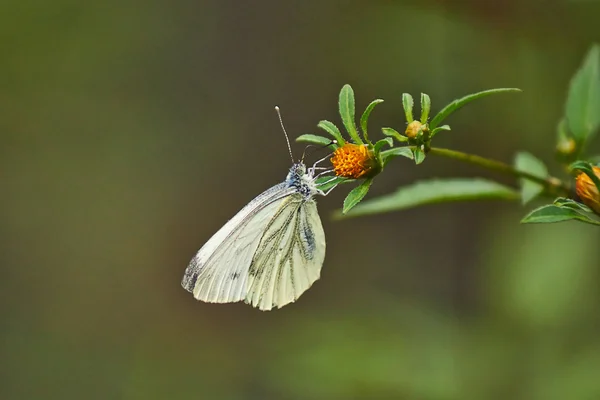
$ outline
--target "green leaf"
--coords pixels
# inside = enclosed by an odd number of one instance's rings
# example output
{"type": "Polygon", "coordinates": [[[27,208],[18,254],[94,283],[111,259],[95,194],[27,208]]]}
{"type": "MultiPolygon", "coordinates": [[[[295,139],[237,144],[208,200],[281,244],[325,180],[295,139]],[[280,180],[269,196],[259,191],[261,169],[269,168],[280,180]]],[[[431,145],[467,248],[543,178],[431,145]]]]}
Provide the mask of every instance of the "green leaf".
{"type": "Polygon", "coordinates": [[[589,51],[583,64],[573,77],[570,83],[569,91],[566,103],[566,109],[565,113],[568,125],[577,142],[582,143],[586,142],[598,128],[600,124],[600,46],[595,44],[589,51]]]}
{"type": "Polygon", "coordinates": [[[424,161],[425,157],[425,153],[421,147],[417,147],[413,150],[414,156],[415,164],[420,164],[424,161]]]}
{"type": "Polygon", "coordinates": [[[358,134],[355,124],[355,101],[353,89],[350,85],[346,84],[341,90],[339,96],[339,110],[342,121],[348,132],[353,141],[357,144],[363,144],[362,140],[358,134]]]}
{"type": "Polygon", "coordinates": [[[365,196],[368,192],[373,180],[374,179],[370,178],[365,180],[362,184],[353,189],[347,196],[344,201],[342,213],[344,214],[346,213],[360,202],[365,196]]]}
{"type": "Polygon", "coordinates": [[[569,133],[567,120],[564,118],[562,118],[557,125],[557,142],[559,143],[567,140],[570,138],[569,133]]]}
{"type": "Polygon", "coordinates": [[[374,151],[376,154],[379,153],[382,147],[387,144],[389,147],[393,147],[393,140],[391,137],[387,137],[387,138],[379,140],[374,146],[374,151]]]}
{"type": "Polygon", "coordinates": [[[480,98],[494,94],[510,92],[521,92],[521,90],[517,88],[498,88],[484,91],[468,95],[462,98],[454,100],[440,111],[433,119],[429,125],[430,129],[433,130],[445,119],[454,112],[470,102],[480,98]]]}
{"type": "Polygon", "coordinates": [[[408,123],[413,122],[414,118],[413,117],[413,110],[414,102],[412,96],[408,93],[403,93],[402,96],[402,101],[406,119],[408,123]]]}
{"type": "Polygon", "coordinates": [[[331,122],[326,120],[323,120],[319,122],[317,126],[322,129],[329,133],[338,143],[342,147],[345,143],[345,141],[339,130],[336,125],[331,122]]]}
{"type": "Polygon", "coordinates": [[[571,220],[575,220],[595,225],[600,225],[600,222],[593,219],[569,207],[563,207],[552,204],[540,207],[532,211],[520,221],[523,223],[550,223],[561,222],[571,220]]]}
{"type": "Polygon", "coordinates": [[[403,147],[398,147],[386,150],[380,153],[384,166],[392,159],[398,156],[402,156],[408,158],[412,160],[414,159],[412,151],[410,147],[405,146],[403,147]]]}
{"type": "Polygon", "coordinates": [[[363,113],[360,119],[360,123],[362,131],[366,141],[370,144],[372,144],[369,138],[367,131],[368,120],[372,111],[376,105],[383,102],[385,100],[380,99],[376,99],[371,102],[367,107],[363,113]]]}
{"type": "Polygon", "coordinates": [[[322,176],[316,179],[316,184],[319,189],[323,191],[326,191],[339,184],[343,184],[352,182],[355,180],[343,177],[322,176]]]}
{"type": "Polygon", "coordinates": [[[451,129],[449,125],[442,125],[444,126],[440,126],[432,130],[431,137],[433,137],[440,131],[450,131],[451,129]]]}
{"type": "Polygon", "coordinates": [[[334,143],[332,144],[332,140],[328,138],[322,136],[311,134],[303,134],[296,138],[297,143],[298,142],[302,142],[309,143],[317,145],[326,146],[331,145],[335,148],[339,147],[338,145],[334,143]]]}
{"type": "Polygon", "coordinates": [[[560,207],[570,208],[576,210],[576,211],[580,211],[588,213],[593,213],[593,211],[588,207],[584,204],[575,201],[571,199],[559,197],[559,198],[555,199],[554,204],[560,207]]]}
{"type": "Polygon", "coordinates": [[[519,198],[519,194],[513,189],[495,182],[479,178],[469,179],[455,178],[453,179],[437,179],[418,182],[408,186],[401,187],[394,193],[365,201],[353,209],[347,216],[358,216],[376,214],[408,209],[422,205],[449,202],[477,200],[492,199],[515,200],[519,198]]]}
{"type": "Polygon", "coordinates": [[[595,174],[593,170],[593,166],[588,162],[582,161],[577,161],[573,163],[568,167],[573,171],[578,170],[584,172],[594,183],[600,192],[600,178],[595,174]]]}
{"type": "Polygon", "coordinates": [[[405,136],[399,133],[399,132],[392,128],[387,127],[383,127],[385,128],[382,128],[382,133],[387,136],[390,136],[396,139],[397,141],[402,142],[407,142],[409,139],[405,136]]]}
{"type": "MultiPolygon", "coordinates": [[[[526,172],[541,178],[547,178],[548,172],[544,163],[528,152],[518,152],[515,158],[515,168],[520,171],[526,172]]],[[[522,205],[527,203],[536,197],[544,190],[544,186],[540,184],[527,179],[520,179],[522,205]]]]}
{"type": "Polygon", "coordinates": [[[427,119],[428,121],[431,106],[431,102],[430,98],[427,94],[423,93],[421,93],[421,117],[420,122],[423,124],[427,124],[427,119]]]}

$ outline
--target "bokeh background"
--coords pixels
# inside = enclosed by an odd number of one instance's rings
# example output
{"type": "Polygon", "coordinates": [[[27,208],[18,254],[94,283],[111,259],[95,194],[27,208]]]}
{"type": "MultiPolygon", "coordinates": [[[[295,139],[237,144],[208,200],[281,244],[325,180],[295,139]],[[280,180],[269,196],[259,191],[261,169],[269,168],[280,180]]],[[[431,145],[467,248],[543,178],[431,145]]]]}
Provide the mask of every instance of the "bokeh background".
{"type": "MultiPolygon", "coordinates": [[[[243,304],[213,305],[197,302],[179,286],[182,273],[193,254],[222,224],[258,193],[283,179],[291,163],[273,106],[280,105],[289,134],[317,133],[316,123],[323,118],[338,122],[337,94],[344,83],[352,84],[361,110],[375,97],[387,100],[372,113],[372,127],[402,127],[401,92],[430,94],[434,112],[453,99],[474,91],[497,87],[520,87],[524,93],[494,96],[474,103],[451,117],[452,131],[439,136],[438,144],[510,162],[518,149],[531,151],[561,173],[553,158],[555,127],[562,114],[568,83],[590,45],[599,39],[600,2],[586,1],[264,1],[109,0],[101,2],[20,0],[0,4],[0,244],[0,399],[529,399],[600,399],[600,321],[598,229],[574,223],[522,227],[518,222],[525,212],[517,203],[490,202],[433,206],[368,218],[334,221],[330,218],[350,188],[341,187],[318,203],[329,243],[322,277],[298,302],[277,311],[261,312],[243,304]]],[[[375,182],[370,196],[387,193],[401,185],[434,176],[483,176],[513,182],[456,161],[430,157],[420,167],[397,158],[375,182]]],[[[293,145],[298,156],[305,145],[293,145]]]]}

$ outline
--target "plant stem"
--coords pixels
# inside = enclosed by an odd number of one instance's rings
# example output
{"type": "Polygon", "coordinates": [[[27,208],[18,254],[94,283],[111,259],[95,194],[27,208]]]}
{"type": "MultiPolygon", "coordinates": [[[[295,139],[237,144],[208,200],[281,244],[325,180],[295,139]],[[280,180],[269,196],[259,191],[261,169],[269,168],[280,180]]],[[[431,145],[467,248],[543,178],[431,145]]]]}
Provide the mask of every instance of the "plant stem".
{"type": "Polygon", "coordinates": [[[542,185],[549,194],[569,196],[571,191],[570,187],[559,179],[555,177],[550,176],[543,178],[524,171],[518,170],[514,167],[505,163],[475,155],[453,150],[441,148],[431,148],[428,154],[433,154],[473,164],[488,169],[500,172],[518,178],[523,178],[542,185]]]}

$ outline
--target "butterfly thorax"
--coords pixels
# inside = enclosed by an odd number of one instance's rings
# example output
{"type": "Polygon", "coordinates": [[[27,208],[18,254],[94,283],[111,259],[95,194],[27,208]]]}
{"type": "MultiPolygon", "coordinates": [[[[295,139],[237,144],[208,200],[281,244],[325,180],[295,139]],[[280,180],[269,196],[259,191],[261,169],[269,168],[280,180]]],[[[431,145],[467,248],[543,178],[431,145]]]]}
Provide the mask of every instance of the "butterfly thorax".
{"type": "Polygon", "coordinates": [[[292,165],[286,178],[285,183],[290,187],[294,188],[307,200],[319,193],[314,178],[310,172],[307,172],[306,166],[302,163],[297,163],[292,165]]]}

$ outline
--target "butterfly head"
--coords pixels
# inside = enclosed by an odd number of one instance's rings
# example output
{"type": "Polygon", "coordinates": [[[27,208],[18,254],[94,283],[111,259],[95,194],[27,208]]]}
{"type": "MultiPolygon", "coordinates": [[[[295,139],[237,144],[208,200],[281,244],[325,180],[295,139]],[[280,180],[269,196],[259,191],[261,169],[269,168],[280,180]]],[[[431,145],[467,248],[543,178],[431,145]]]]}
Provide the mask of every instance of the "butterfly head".
{"type": "Polygon", "coordinates": [[[317,194],[318,190],[313,177],[312,170],[307,171],[307,167],[302,163],[294,163],[291,167],[288,173],[285,181],[289,187],[293,187],[301,194],[306,198],[310,198],[317,194]]]}

